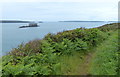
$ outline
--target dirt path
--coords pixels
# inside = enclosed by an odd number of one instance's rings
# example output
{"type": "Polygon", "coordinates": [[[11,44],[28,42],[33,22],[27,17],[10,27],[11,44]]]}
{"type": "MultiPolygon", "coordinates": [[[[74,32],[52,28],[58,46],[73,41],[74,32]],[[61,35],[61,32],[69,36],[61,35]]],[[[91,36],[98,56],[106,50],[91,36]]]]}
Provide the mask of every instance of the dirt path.
{"type": "MultiPolygon", "coordinates": [[[[89,53],[84,57],[83,62],[84,63],[81,63],[76,71],[78,71],[77,74],[82,75],[90,75],[90,71],[92,66],[91,67],[93,60],[94,58],[95,60],[95,58],[98,53],[97,53],[99,48],[100,51],[101,48],[100,47],[104,45],[104,46],[108,45],[112,45],[110,44],[112,43],[106,43],[110,41],[111,40],[107,40],[102,43],[98,45],[100,46],[93,48],[95,49],[92,49],[88,52],[92,51],[93,52],[89,53]]],[[[111,35],[110,38],[115,37],[111,35]]],[[[111,46],[111,47],[112,47],[113,46],[111,46]]]]}
{"type": "Polygon", "coordinates": [[[88,55],[86,55],[84,59],[83,64],[81,64],[77,70],[79,71],[79,73],[78,71],[79,75],[89,75],[89,71],[93,57],[95,56],[95,52],[91,52],[93,53],[88,53],[88,55]]]}

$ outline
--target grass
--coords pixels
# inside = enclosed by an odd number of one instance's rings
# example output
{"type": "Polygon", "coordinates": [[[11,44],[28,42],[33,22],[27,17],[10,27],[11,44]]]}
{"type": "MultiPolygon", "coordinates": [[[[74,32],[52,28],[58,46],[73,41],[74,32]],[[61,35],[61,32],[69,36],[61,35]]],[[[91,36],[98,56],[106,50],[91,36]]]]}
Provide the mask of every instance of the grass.
{"type": "Polygon", "coordinates": [[[117,75],[118,71],[118,31],[115,32],[111,35],[113,36],[110,36],[108,40],[107,40],[98,47],[96,49],[96,53],[95,51],[96,56],[93,58],[91,67],[90,72],[92,75],[117,75]]]}
{"type": "Polygon", "coordinates": [[[77,53],[72,54],[74,55],[67,56],[65,55],[60,57],[61,61],[61,67],[62,75],[79,75],[78,67],[79,67],[81,63],[83,63],[84,60],[83,60],[85,56],[85,54],[77,53]]]}

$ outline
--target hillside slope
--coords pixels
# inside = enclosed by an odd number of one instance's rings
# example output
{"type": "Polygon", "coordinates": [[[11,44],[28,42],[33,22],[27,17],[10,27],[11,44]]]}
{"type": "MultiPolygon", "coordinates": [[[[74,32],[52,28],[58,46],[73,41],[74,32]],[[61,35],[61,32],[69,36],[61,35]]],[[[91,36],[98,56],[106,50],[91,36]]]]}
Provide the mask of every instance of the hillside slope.
{"type": "MultiPolygon", "coordinates": [[[[113,33],[118,31],[117,23],[115,23],[111,24],[113,25],[109,24],[96,28],[87,29],[83,28],[79,28],[72,30],[61,32],[57,33],[56,35],[54,34],[48,34],[41,40],[35,40],[28,42],[29,43],[19,45],[18,48],[14,48],[10,53],[2,57],[2,71],[3,75],[47,75],[86,75],[90,74],[95,75],[101,75],[105,74],[108,75],[112,74],[116,74],[118,67],[116,62],[114,67],[111,72],[100,73],[100,71],[101,70],[106,70],[101,68],[97,69],[100,70],[95,72],[96,68],[92,68],[97,64],[93,58],[95,54],[96,58],[101,62],[99,59],[103,59],[107,57],[105,56],[101,56],[104,58],[98,58],[100,57],[96,56],[98,54],[103,53],[107,55],[108,52],[104,53],[103,51],[105,49],[106,51],[110,49],[106,45],[109,43],[111,47],[110,46],[111,50],[116,50],[117,52],[117,45],[112,45],[118,43],[109,42],[111,37],[111,40],[114,40],[118,39],[113,37],[117,36],[116,32],[114,35],[113,33]],[[105,46],[99,46],[102,44],[105,45],[105,46]],[[101,47],[103,47],[103,49],[102,48],[100,53],[100,49],[101,47]],[[108,40],[108,43],[106,42],[104,42],[108,40]],[[95,49],[97,48],[98,50],[95,49]],[[93,59],[93,63],[92,61],[93,59]],[[91,72],[90,70],[91,68],[91,72]],[[116,69],[116,73],[115,71],[116,69]]],[[[108,61],[112,59],[112,62],[116,60],[117,62],[117,59],[114,60],[114,58],[116,58],[117,53],[115,53],[116,55],[109,54],[109,59],[105,59],[107,60],[106,63],[110,63],[108,61]]],[[[111,67],[113,66],[108,64],[110,68],[111,67]]],[[[104,67],[107,69],[107,66],[104,67]]],[[[113,53],[115,52],[110,51],[113,53]]]]}

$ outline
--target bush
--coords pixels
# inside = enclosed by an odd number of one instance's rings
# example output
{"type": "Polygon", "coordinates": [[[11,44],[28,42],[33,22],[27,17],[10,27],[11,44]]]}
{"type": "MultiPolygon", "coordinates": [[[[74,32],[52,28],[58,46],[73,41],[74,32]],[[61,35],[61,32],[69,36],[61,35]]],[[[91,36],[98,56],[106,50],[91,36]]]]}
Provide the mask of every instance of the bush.
{"type": "Polygon", "coordinates": [[[86,30],[85,38],[84,36],[82,39],[84,41],[86,41],[89,46],[95,46],[101,42],[102,41],[106,39],[107,35],[99,30],[95,28],[90,29],[86,30]]]}
{"type": "Polygon", "coordinates": [[[80,39],[76,38],[74,42],[74,50],[79,52],[83,51],[87,51],[88,47],[89,48],[86,42],[85,42],[80,39]]]}
{"type": "Polygon", "coordinates": [[[21,44],[17,47],[19,48],[15,48],[8,54],[12,55],[17,56],[27,56],[40,53],[42,52],[41,49],[42,41],[40,40],[33,40],[35,41],[31,41],[25,44],[21,44]]]}

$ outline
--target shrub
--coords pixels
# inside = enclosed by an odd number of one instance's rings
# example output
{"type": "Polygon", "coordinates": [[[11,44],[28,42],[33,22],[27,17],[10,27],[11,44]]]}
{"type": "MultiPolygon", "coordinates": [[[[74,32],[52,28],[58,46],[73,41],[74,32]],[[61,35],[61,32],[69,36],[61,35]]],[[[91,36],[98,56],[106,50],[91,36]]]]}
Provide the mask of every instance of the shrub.
{"type": "Polygon", "coordinates": [[[80,39],[76,38],[74,42],[74,50],[79,52],[83,51],[87,51],[88,47],[89,48],[86,42],[85,42],[80,39]]]}
{"type": "Polygon", "coordinates": [[[41,40],[33,40],[35,41],[31,41],[25,44],[21,44],[17,47],[19,48],[14,48],[10,53],[10,55],[19,56],[26,56],[35,54],[43,52],[41,51],[41,47],[42,43],[41,40]]]}
{"type": "Polygon", "coordinates": [[[59,43],[56,43],[54,44],[55,46],[54,45],[55,53],[66,54],[70,54],[73,49],[74,49],[73,46],[74,46],[73,42],[70,41],[72,40],[64,39],[63,40],[63,41],[59,43]]]}
{"type": "Polygon", "coordinates": [[[99,30],[95,28],[91,28],[93,29],[87,29],[86,32],[85,37],[82,38],[83,41],[86,41],[89,46],[95,46],[102,41],[106,39],[106,34],[105,34],[99,30]]]}

